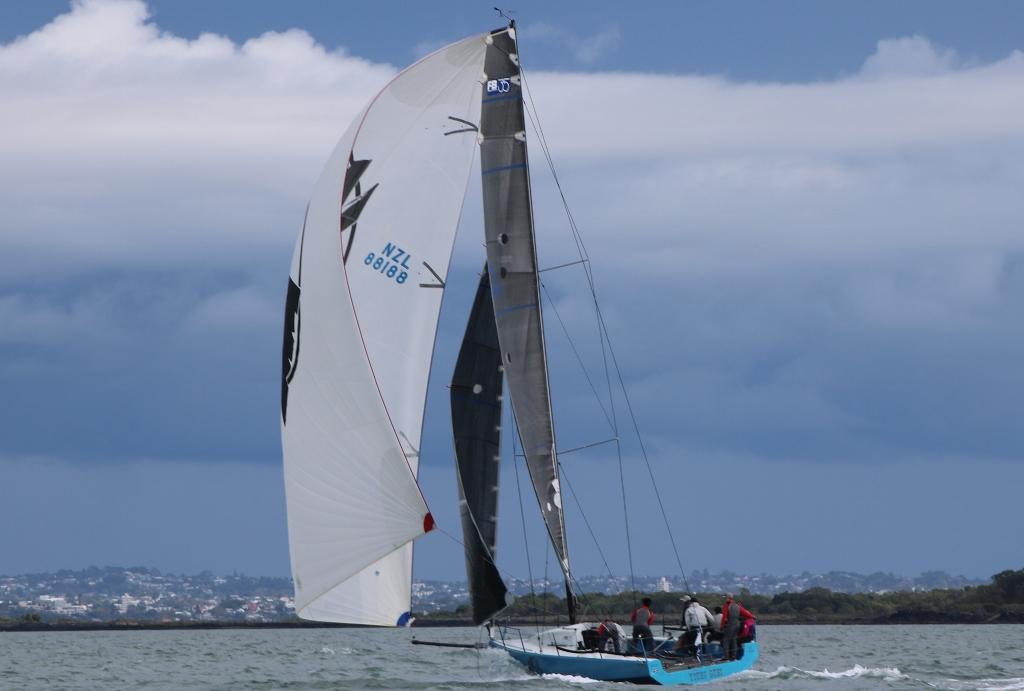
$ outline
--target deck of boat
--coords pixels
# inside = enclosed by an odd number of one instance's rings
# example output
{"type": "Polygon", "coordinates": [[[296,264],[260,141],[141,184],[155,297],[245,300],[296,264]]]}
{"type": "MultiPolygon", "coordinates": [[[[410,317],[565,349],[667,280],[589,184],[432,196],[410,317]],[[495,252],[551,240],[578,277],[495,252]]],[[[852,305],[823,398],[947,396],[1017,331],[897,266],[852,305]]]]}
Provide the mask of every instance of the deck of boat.
{"type": "MultiPolygon", "coordinates": [[[[664,685],[696,685],[721,680],[750,668],[758,658],[759,649],[755,640],[743,645],[741,659],[729,661],[721,658],[721,647],[714,643],[707,649],[710,654],[702,660],[665,653],[642,654],[614,654],[596,650],[574,649],[559,645],[554,639],[550,644],[543,641],[542,635],[525,636],[510,627],[499,627],[498,638],[491,638],[490,645],[506,652],[533,672],[540,674],[559,674],[581,676],[599,680],[664,685]]],[[[659,647],[664,648],[671,642],[659,639],[659,647]]],[[[544,633],[549,636],[558,630],[550,630],[544,633]]]]}

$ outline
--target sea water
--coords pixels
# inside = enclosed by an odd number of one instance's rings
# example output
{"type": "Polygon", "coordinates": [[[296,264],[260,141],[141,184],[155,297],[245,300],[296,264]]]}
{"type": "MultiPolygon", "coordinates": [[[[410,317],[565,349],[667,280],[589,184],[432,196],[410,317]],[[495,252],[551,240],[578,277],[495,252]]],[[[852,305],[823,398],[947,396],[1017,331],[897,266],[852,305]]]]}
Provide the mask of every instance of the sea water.
{"type": "MultiPolygon", "coordinates": [[[[534,677],[500,651],[411,646],[413,636],[426,640],[473,643],[484,640],[479,630],[470,628],[421,628],[408,630],[330,629],[0,633],[0,689],[429,689],[620,689],[625,686],[556,675],[534,677]]],[[[753,670],[706,688],[747,689],[917,689],[1007,691],[1024,690],[1024,625],[993,626],[759,626],[762,656],[753,670]]]]}

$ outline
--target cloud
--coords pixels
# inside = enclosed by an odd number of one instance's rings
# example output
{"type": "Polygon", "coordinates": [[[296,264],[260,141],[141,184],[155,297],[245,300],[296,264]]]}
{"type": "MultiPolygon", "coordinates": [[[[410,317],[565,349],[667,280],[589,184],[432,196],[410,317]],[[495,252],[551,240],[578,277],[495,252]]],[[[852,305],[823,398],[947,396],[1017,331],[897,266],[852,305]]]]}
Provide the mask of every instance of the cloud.
{"type": "Polygon", "coordinates": [[[245,287],[218,292],[201,300],[184,321],[185,328],[200,330],[233,331],[264,328],[268,330],[279,323],[278,312],[281,305],[281,301],[261,293],[249,285],[245,287]]]}
{"type": "Polygon", "coordinates": [[[244,254],[289,244],[310,185],[340,132],[373,92],[394,73],[395,69],[322,48],[305,31],[272,32],[239,44],[209,33],[190,41],[161,32],[150,20],[144,3],[94,0],[74,3],[70,11],[33,33],[0,47],[0,89],[5,95],[0,115],[0,153],[6,161],[0,176],[5,213],[0,241],[0,269],[8,276],[50,265],[65,269],[108,267],[136,263],[172,265],[190,262],[238,265],[248,261],[244,254]]]}
{"type": "MultiPolygon", "coordinates": [[[[529,82],[568,199],[587,240],[604,307],[647,431],[668,446],[682,433],[695,448],[772,458],[873,459],[906,452],[933,454],[943,445],[967,456],[1019,457],[1024,441],[1004,412],[1021,408],[1024,287],[1024,208],[1024,53],[987,63],[972,62],[919,36],[881,41],[857,74],[812,83],[736,82],[704,75],[529,72],[529,82]]],[[[19,453],[47,453],[43,421],[24,422],[29,411],[75,419],[61,444],[95,458],[117,445],[88,436],[104,417],[116,414],[134,422],[127,454],[222,458],[275,457],[280,292],[307,196],[324,160],[351,118],[396,69],[321,46],[302,30],[271,33],[240,43],[210,33],[188,40],[160,30],[142,3],[88,0],[30,34],[0,47],[0,209],[0,347],[19,402],[0,405],[6,441],[19,453]],[[165,420],[178,415],[189,436],[137,419],[151,404],[165,420]],[[73,385],[106,402],[107,409],[64,394],[73,385]],[[50,370],[74,376],[27,379],[50,370]]],[[[532,130],[535,199],[544,266],[573,260],[576,253],[532,130]]],[[[522,30],[523,40],[563,42],[581,64],[594,64],[621,41],[614,27],[585,38],[539,24],[522,30]]],[[[574,332],[593,333],[576,268],[544,275],[574,332]]],[[[469,275],[479,268],[478,188],[470,189],[455,270],[469,275]]],[[[584,380],[555,373],[557,401],[583,402],[590,390],[584,380]]],[[[565,439],[592,441],[596,408],[582,421],[565,414],[565,439]]],[[[435,456],[447,460],[448,432],[438,429],[435,456]]],[[[448,320],[455,335],[465,322],[462,312],[448,320]]],[[[600,350],[580,346],[594,369],[600,350]]]]}
{"type": "Polygon", "coordinates": [[[78,296],[68,301],[49,301],[38,296],[14,293],[0,296],[0,323],[8,326],[0,332],[0,343],[35,344],[62,342],[79,338],[103,339],[114,335],[115,329],[109,322],[104,296],[78,296]]]}
{"type": "Polygon", "coordinates": [[[583,66],[590,66],[614,52],[618,47],[621,41],[621,33],[617,26],[611,26],[588,36],[580,36],[575,33],[544,22],[537,22],[527,27],[522,33],[526,40],[559,45],[565,48],[570,54],[575,62],[583,66]]]}
{"type": "MultiPolygon", "coordinates": [[[[947,244],[985,251],[1016,245],[1014,189],[1021,181],[1020,149],[1024,146],[1024,56],[1017,52],[996,63],[966,67],[947,51],[917,37],[881,42],[858,76],[808,84],[734,83],[713,77],[630,74],[535,74],[531,82],[549,141],[596,245],[625,224],[636,241],[625,244],[627,256],[657,241],[664,257],[686,256],[687,268],[699,270],[752,255],[739,249],[759,246],[756,262],[818,262],[858,254],[947,244]]],[[[82,1],[42,29],[0,48],[0,84],[6,104],[0,115],[0,198],[6,210],[0,244],[0,268],[9,276],[50,266],[63,270],[131,265],[246,265],[253,257],[287,253],[313,178],[348,120],[395,69],[324,48],[301,30],[267,34],[240,44],[210,33],[189,41],[160,31],[140,2],[82,1]]],[[[523,32],[535,40],[554,40],[559,30],[543,24],[523,32]]]]}
{"type": "Polygon", "coordinates": [[[955,51],[936,46],[922,36],[915,36],[882,40],[878,42],[876,52],[867,58],[861,69],[861,76],[874,78],[887,77],[922,77],[943,74],[962,66],[963,63],[955,51]]]}

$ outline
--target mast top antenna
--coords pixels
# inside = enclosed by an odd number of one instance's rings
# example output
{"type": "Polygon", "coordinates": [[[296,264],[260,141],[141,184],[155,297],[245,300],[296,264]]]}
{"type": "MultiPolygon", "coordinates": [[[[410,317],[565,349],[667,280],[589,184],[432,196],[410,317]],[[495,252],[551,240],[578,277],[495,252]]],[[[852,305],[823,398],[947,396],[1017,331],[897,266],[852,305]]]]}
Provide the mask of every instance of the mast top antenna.
{"type": "Polygon", "coordinates": [[[506,20],[510,21],[510,24],[514,24],[515,20],[511,15],[515,14],[515,10],[505,9],[500,8],[496,6],[492,8],[497,12],[499,16],[506,20]]]}

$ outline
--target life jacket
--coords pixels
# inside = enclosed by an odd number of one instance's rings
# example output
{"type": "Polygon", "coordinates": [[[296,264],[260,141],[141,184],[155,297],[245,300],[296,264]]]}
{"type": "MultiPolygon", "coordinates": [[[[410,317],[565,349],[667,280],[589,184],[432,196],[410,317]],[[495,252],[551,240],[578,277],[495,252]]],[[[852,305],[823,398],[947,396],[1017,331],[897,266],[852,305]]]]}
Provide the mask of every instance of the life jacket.
{"type": "Polygon", "coordinates": [[[639,624],[644,624],[650,626],[654,621],[655,616],[652,610],[646,606],[641,606],[634,610],[631,616],[631,621],[634,625],[639,624]],[[643,619],[638,619],[639,617],[643,619]]]}

